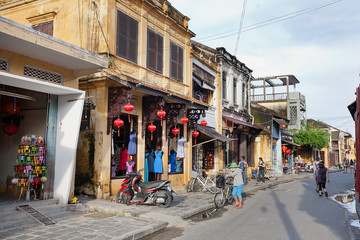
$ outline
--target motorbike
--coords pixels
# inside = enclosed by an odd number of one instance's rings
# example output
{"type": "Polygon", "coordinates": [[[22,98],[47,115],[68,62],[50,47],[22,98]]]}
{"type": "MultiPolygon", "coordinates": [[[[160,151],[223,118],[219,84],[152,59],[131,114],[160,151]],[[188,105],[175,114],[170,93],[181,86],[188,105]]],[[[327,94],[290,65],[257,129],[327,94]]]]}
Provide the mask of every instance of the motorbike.
{"type": "Polygon", "coordinates": [[[127,177],[124,180],[116,196],[116,202],[126,204],[128,205],[133,203],[138,204],[157,205],[164,208],[170,206],[173,200],[175,193],[170,185],[171,181],[167,180],[163,180],[147,182],[143,182],[141,173],[142,169],[135,173],[128,173],[127,177]]]}

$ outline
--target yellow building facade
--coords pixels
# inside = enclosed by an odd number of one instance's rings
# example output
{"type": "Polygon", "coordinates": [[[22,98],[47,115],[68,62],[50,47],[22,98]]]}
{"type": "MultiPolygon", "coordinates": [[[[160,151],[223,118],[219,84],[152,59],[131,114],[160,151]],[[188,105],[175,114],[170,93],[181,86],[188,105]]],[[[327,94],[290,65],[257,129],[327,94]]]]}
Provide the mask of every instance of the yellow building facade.
{"type": "MultiPolygon", "coordinates": [[[[173,186],[183,187],[188,180],[191,168],[191,159],[192,139],[191,130],[180,121],[189,108],[206,109],[208,105],[198,101],[192,97],[192,58],[189,40],[196,35],[188,29],[189,18],[178,11],[167,1],[156,0],[152,1],[128,1],[122,0],[114,1],[81,1],[77,2],[64,0],[44,1],[39,0],[27,2],[7,1],[0,6],[0,15],[34,29],[49,31],[54,37],[102,55],[109,58],[108,68],[91,75],[84,75],[78,78],[78,87],[86,92],[87,106],[91,106],[84,119],[77,154],[77,183],[90,184],[89,191],[99,198],[107,198],[115,195],[120,186],[125,173],[120,164],[118,150],[128,146],[130,133],[136,132],[135,139],[136,153],[131,157],[135,164],[134,170],[146,169],[145,158],[146,150],[160,147],[163,152],[162,162],[163,166],[161,178],[171,180],[173,186]],[[169,171],[170,150],[178,148],[176,140],[181,136],[185,137],[184,150],[184,157],[176,160],[182,170],[175,173],[169,171]],[[119,130],[114,124],[114,119],[123,119],[124,124],[119,130]],[[124,105],[130,103],[135,107],[131,112],[124,111],[124,105]],[[151,123],[156,126],[152,139],[148,127],[151,123]],[[166,117],[161,119],[156,115],[159,110],[166,111],[166,117]],[[176,127],[181,131],[176,138],[170,130],[176,127]]],[[[154,178],[150,173],[149,180],[154,178]]]]}

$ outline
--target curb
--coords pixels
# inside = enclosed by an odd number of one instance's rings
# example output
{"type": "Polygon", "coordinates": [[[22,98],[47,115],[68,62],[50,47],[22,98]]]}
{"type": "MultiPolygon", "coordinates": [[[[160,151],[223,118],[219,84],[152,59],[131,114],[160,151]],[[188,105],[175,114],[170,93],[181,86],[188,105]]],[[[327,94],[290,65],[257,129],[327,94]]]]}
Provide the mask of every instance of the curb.
{"type": "Polygon", "coordinates": [[[215,208],[215,206],[212,202],[211,204],[208,204],[202,207],[190,212],[186,213],[180,215],[180,217],[184,220],[188,219],[196,215],[207,211],[215,208]]]}
{"type": "Polygon", "coordinates": [[[160,223],[156,223],[155,226],[148,228],[150,227],[144,227],[140,229],[136,230],[126,234],[122,237],[118,239],[128,240],[139,239],[152,234],[163,229],[167,227],[168,223],[166,222],[158,222],[160,223]]]}

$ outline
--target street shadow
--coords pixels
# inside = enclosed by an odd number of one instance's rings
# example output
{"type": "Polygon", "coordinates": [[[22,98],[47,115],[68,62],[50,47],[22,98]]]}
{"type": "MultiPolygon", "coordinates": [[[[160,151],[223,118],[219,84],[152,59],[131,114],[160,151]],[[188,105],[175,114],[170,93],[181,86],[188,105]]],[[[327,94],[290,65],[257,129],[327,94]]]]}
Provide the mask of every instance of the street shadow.
{"type": "MultiPolygon", "coordinates": [[[[315,180],[312,178],[302,181],[303,193],[301,197],[301,201],[299,206],[299,210],[305,212],[312,217],[314,222],[319,224],[326,225],[327,229],[340,239],[350,239],[350,235],[344,237],[344,234],[349,234],[349,232],[343,227],[346,222],[346,216],[344,216],[344,211],[346,210],[340,208],[337,204],[324,196],[320,197],[315,190],[315,180]],[[339,218],[339,224],[334,224],[334,216],[339,218]],[[340,222],[343,215],[344,222],[340,222]]],[[[331,194],[331,192],[328,193],[331,194]]]]}
{"type": "Polygon", "coordinates": [[[273,190],[271,193],[271,195],[274,199],[276,206],[276,208],[278,211],[284,226],[285,226],[286,232],[288,236],[288,239],[297,240],[297,239],[301,239],[298,232],[297,232],[296,228],[288,214],[286,210],[286,206],[280,201],[277,195],[273,190]]]}

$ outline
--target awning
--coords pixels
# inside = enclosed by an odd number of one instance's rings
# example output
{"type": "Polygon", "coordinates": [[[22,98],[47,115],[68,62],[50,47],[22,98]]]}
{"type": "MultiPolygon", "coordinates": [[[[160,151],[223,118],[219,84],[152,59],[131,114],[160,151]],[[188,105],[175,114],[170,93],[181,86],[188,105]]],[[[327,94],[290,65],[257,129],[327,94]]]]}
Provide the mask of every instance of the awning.
{"type": "Polygon", "coordinates": [[[261,129],[261,130],[265,128],[257,125],[255,125],[241,121],[240,120],[229,117],[227,117],[223,116],[223,118],[236,124],[237,124],[250,127],[256,129],[261,129]]]}
{"type": "MultiPolygon", "coordinates": [[[[196,130],[202,133],[213,139],[211,141],[218,140],[222,142],[227,142],[237,140],[236,138],[229,138],[222,135],[216,131],[215,130],[215,129],[205,126],[205,132],[203,132],[203,126],[198,125],[196,130]]],[[[206,143],[204,142],[202,143],[197,144],[195,145],[200,145],[204,143],[206,143]]],[[[205,141],[208,142],[210,141],[205,141]]]]}
{"type": "Polygon", "coordinates": [[[302,146],[300,145],[299,145],[291,141],[286,140],[282,139],[282,141],[286,143],[297,147],[302,146]]]}

